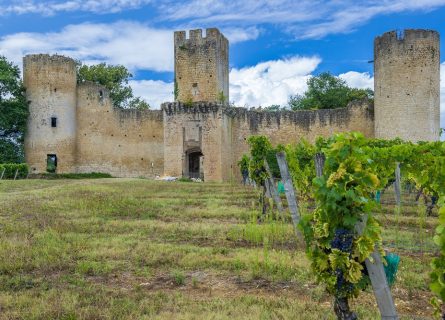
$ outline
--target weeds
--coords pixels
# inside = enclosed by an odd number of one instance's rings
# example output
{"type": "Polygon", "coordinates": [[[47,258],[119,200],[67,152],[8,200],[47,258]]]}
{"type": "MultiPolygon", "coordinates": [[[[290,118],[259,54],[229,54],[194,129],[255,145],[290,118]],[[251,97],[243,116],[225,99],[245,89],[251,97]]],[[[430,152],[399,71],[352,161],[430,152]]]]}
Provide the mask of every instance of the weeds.
{"type": "Polygon", "coordinates": [[[177,270],[174,270],[172,274],[172,278],[173,278],[175,283],[177,286],[181,286],[185,284],[185,276],[181,271],[177,270]]]}
{"type": "MultiPolygon", "coordinates": [[[[0,188],[0,319],[194,319],[198,318],[245,319],[293,318],[303,314],[305,319],[332,319],[332,310],[322,287],[317,286],[304,251],[296,246],[297,240],[287,212],[284,220],[269,213],[260,222],[252,204],[256,199],[255,191],[247,188],[218,183],[201,183],[157,182],[146,179],[102,179],[88,180],[66,179],[44,180],[32,180],[2,181],[0,188]]],[[[395,251],[403,247],[412,248],[407,256],[401,253],[402,261],[394,292],[404,317],[430,317],[428,281],[430,255],[414,253],[420,240],[424,249],[432,245],[432,233],[426,232],[435,228],[437,217],[425,217],[422,209],[404,204],[401,214],[394,214],[392,205],[384,205],[378,216],[382,220],[384,242],[395,245],[395,251]],[[416,308],[409,310],[402,307],[416,302],[416,308]],[[412,298],[404,302],[408,293],[412,298]]],[[[377,313],[372,295],[368,293],[358,303],[357,311],[362,318],[376,318],[377,313]]],[[[300,207],[301,213],[310,214],[311,207],[303,202],[300,207]]]]}

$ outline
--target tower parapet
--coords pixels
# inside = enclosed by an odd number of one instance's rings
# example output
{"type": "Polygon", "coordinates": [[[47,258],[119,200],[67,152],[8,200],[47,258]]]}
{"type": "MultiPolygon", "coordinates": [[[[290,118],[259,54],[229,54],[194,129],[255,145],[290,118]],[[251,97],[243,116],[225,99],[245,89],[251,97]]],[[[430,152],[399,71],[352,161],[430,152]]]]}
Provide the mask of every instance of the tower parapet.
{"type": "Polygon", "coordinates": [[[38,55],[27,55],[23,60],[23,66],[24,82],[27,100],[30,102],[29,107],[30,114],[28,119],[25,143],[25,152],[26,160],[30,167],[32,173],[40,173],[48,171],[48,161],[51,168],[60,173],[72,171],[75,165],[76,147],[76,120],[77,86],[76,65],[74,60],[63,56],[55,55],[40,54],[38,55]]]}
{"type": "Polygon", "coordinates": [[[440,58],[439,33],[431,30],[423,30],[409,29],[401,32],[392,31],[375,38],[374,45],[375,105],[375,133],[377,138],[400,138],[411,141],[433,141],[439,139],[440,121],[440,58]]]}
{"type": "Polygon", "coordinates": [[[210,28],[206,30],[206,36],[203,37],[201,29],[193,30],[189,30],[189,38],[187,38],[185,31],[178,31],[174,33],[175,78],[175,100],[183,102],[198,102],[196,101],[221,102],[228,101],[229,95],[229,73],[228,69],[229,49],[229,42],[217,28],[210,28]]]}

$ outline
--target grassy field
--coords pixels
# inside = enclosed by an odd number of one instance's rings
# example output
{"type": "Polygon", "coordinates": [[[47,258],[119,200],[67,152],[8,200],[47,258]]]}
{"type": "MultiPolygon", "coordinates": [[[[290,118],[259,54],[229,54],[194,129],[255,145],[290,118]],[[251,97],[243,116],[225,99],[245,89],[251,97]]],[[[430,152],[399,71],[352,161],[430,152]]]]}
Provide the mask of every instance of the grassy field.
{"type": "MultiPolygon", "coordinates": [[[[248,188],[224,184],[158,182],[140,179],[97,179],[93,180],[28,180],[0,182],[0,319],[323,319],[335,319],[330,299],[312,276],[302,243],[295,237],[291,224],[273,221],[256,224],[255,192],[248,188]]],[[[411,205],[403,206],[401,214],[394,214],[393,205],[384,205],[378,215],[384,227],[385,244],[402,257],[397,282],[392,291],[402,319],[428,319],[433,312],[428,302],[431,296],[428,289],[429,265],[434,249],[431,239],[437,218],[425,216],[423,210],[411,205]]],[[[352,308],[358,312],[360,319],[379,319],[372,292],[368,291],[352,302],[352,308]]]]}

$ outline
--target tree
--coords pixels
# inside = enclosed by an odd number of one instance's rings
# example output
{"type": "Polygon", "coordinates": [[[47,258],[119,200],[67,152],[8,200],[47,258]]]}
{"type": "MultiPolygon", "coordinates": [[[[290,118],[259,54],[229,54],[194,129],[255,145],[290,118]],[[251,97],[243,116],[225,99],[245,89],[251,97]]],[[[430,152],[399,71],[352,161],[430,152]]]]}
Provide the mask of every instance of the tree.
{"type": "Polygon", "coordinates": [[[132,99],[131,99],[128,105],[128,108],[132,109],[143,110],[149,110],[150,108],[150,106],[146,101],[139,97],[137,97],[132,99]]]}
{"type": "Polygon", "coordinates": [[[275,112],[285,109],[283,108],[279,105],[278,104],[274,104],[264,108],[265,111],[274,112],[275,112]]]}
{"type": "Polygon", "coordinates": [[[133,76],[123,65],[108,65],[104,63],[89,66],[78,63],[77,74],[77,78],[79,82],[90,81],[100,84],[109,90],[111,100],[113,101],[113,105],[118,108],[133,108],[141,110],[145,110],[150,108],[149,104],[139,97],[134,97],[132,89],[128,84],[129,78],[133,76]]]}
{"type": "Polygon", "coordinates": [[[25,95],[25,91],[20,76],[20,71],[18,67],[7,61],[6,57],[0,56],[0,163],[13,162],[23,162],[24,158],[23,147],[23,143],[26,127],[26,123],[29,112],[28,105],[25,95]]]}
{"type": "Polygon", "coordinates": [[[373,99],[373,91],[369,89],[363,89],[351,88],[347,86],[346,81],[327,72],[324,72],[317,76],[312,77],[307,81],[308,89],[303,95],[291,95],[288,102],[289,107],[293,110],[322,109],[329,109],[346,107],[349,102],[360,99],[373,99]]]}

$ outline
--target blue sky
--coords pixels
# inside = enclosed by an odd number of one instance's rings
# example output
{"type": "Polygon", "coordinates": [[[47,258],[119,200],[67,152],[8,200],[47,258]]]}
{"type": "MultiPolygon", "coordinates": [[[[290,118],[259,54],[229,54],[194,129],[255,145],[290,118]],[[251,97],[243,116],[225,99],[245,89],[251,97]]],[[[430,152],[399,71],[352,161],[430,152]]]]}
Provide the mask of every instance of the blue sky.
{"type": "MultiPolygon", "coordinates": [[[[373,86],[372,64],[367,61],[373,59],[373,38],[389,30],[409,28],[434,29],[445,35],[445,0],[400,0],[384,1],[368,0],[362,1],[338,0],[334,1],[256,0],[233,1],[229,0],[186,0],[182,1],[160,0],[33,0],[15,1],[0,0],[0,53],[21,66],[22,56],[29,53],[58,53],[82,60],[88,64],[102,62],[125,65],[135,76],[131,83],[136,94],[142,96],[156,109],[162,101],[171,101],[173,88],[173,31],[212,27],[218,27],[230,40],[230,100],[241,106],[285,104],[289,95],[305,92],[307,77],[325,71],[329,71],[344,78],[351,86],[364,88],[373,86]]],[[[442,123],[445,123],[445,81],[442,82],[442,123]]],[[[445,78],[445,57],[440,67],[445,78]]],[[[444,40],[440,46],[444,53],[444,40]]]]}

